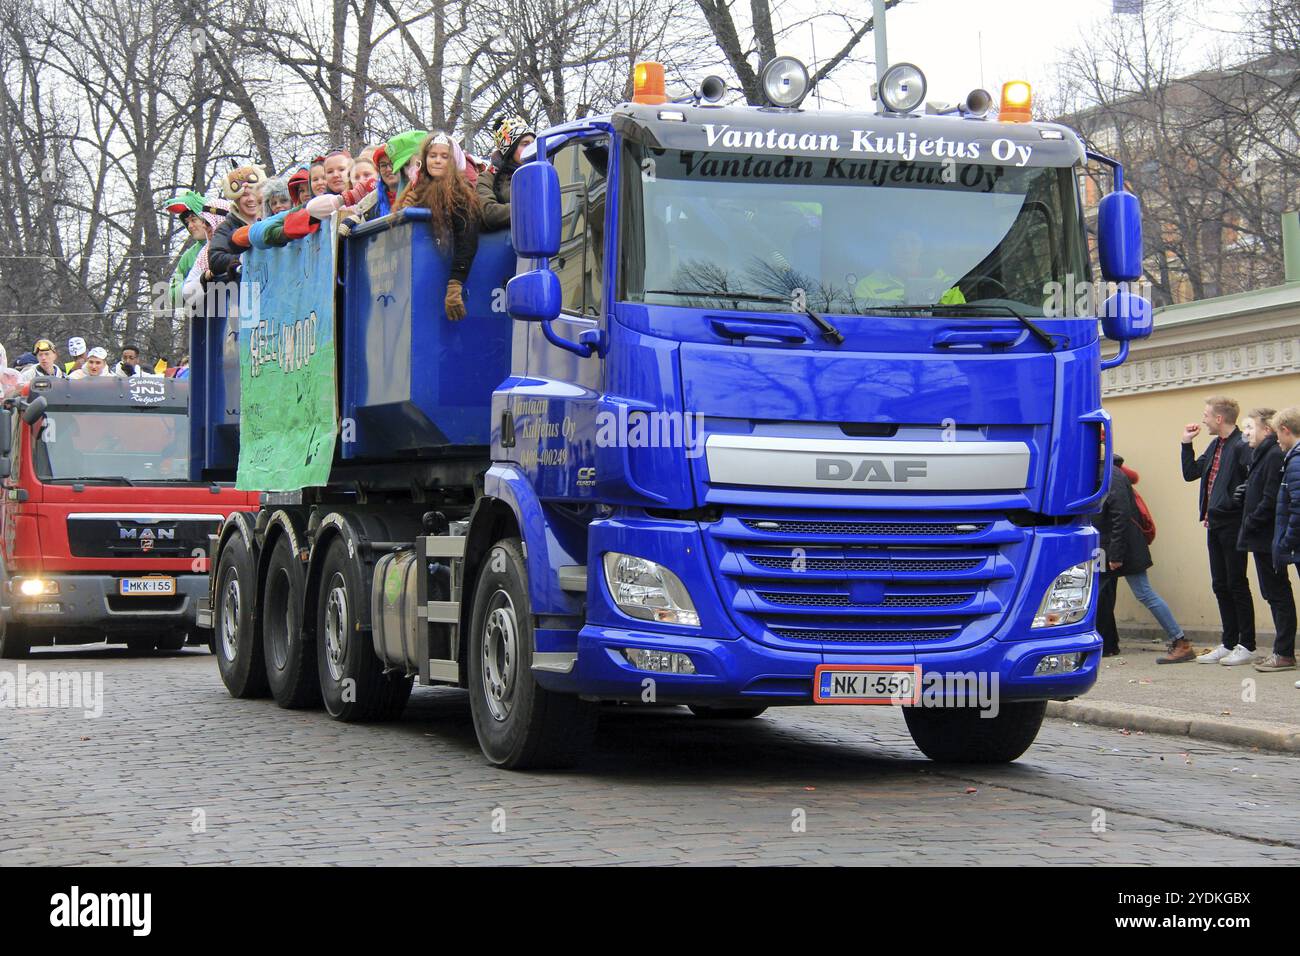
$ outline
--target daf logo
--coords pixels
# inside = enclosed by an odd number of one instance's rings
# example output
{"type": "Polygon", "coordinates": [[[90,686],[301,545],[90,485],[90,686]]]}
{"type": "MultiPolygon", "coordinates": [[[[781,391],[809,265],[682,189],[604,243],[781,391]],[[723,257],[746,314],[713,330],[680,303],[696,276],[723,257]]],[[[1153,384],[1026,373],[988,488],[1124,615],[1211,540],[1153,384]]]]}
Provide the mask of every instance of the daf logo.
{"type": "Polygon", "coordinates": [[[119,528],[119,540],[149,540],[152,547],[152,540],[175,540],[176,529],[159,528],[157,530],[147,527],[142,529],[130,528],[119,528]]]}
{"type": "Polygon", "coordinates": [[[865,458],[855,463],[849,459],[817,458],[816,463],[816,476],[819,481],[841,481],[895,483],[905,483],[912,479],[927,477],[928,462],[924,459],[898,459],[891,462],[885,460],[865,458]]]}

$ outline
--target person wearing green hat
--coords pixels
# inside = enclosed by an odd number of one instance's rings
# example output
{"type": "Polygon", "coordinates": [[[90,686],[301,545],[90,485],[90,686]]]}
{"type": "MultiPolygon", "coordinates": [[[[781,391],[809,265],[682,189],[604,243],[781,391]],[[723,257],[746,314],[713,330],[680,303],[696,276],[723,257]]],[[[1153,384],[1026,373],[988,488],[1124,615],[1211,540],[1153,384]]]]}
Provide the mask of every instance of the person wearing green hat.
{"type": "Polygon", "coordinates": [[[422,130],[408,130],[391,138],[384,144],[382,157],[376,154],[376,164],[382,180],[388,189],[388,206],[392,206],[414,179],[418,170],[418,152],[429,134],[422,130]]]}
{"type": "Polygon", "coordinates": [[[187,190],[168,200],[165,208],[168,213],[179,216],[193,242],[183,249],[170,283],[170,294],[173,307],[180,307],[183,303],[183,289],[186,278],[204,245],[209,241],[211,231],[202,213],[224,212],[193,190],[187,190]]]}

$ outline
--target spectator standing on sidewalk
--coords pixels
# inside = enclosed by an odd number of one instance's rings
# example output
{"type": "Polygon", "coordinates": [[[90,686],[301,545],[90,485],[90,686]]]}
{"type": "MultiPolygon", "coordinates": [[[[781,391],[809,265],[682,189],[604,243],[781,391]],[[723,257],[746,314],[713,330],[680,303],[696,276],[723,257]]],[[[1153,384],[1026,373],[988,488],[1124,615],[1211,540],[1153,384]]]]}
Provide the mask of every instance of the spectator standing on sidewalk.
{"type": "Polygon", "coordinates": [[[1242,422],[1243,439],[1253,451],[1246,483],[1238,488],[1243,508],[1242,526],[1238,541],[1238,549],[1253,554],[1261,593],[1269,604],[1276,634],[1272,654],[1256,662],[1255,668],[1263,672],[1295,669],[1294,649],[1297,621],[1295,601],[1285,565],[1279,569],[1275,567],[1272,552],[1278,492],[1280,486],[1284,454],[1269,423],[1276,412],[1270,408],[1256,408],[1242,422]]]}
{"type": "MultiPolygon", "coordinates": [[[[1221,646],[1195,659],[1200,663],[1224,663],[1230,666],[1251,663],[1255,655],[1254,608],[1246,571],[1246,554],[1236,548],[1242,522],[1242,506],[1234,497],[1235,490],[1246,478],[1249,451],[1236,424],[1239,414],[1239,403],[1227,397],[1213,396],[1206,400],[1201,424],[1187,424],[1182,433],[1181,462],[1185,482],[1199,481],[1199,517],[1206,530],[1212,588],[1218,604],[1222,627],[1221,646]],[[1203,428],[1214,438],[1199,459],[1195,456],[1192,443],[1203,428]]],[[[1189,643],[1185,649],[1179,648],[1176,661],[1173,652],[1160,660],[1165,663],[1180,663],[1192,653],[1189,643]]]]}
{"type": "Polygon", "coordinates": [[[1140,576],[1145,580],[1146,571],[1153,564],[1148,545],[1138,524],[1137,506],[1130,480],[1121,468],[1122,458],[1117,457],[1112,469],[1110,489],[1099,513],[1092,519],[1100,534],[1100,547],[1106,563],[1101,572],[1097,614],[1097,627],[1103,638],[1103,656],[1119,655],[1118,633],[1114,615],[1118,582],[1121,577],[1140,576]]]}
{"type": "MultiPolygon", "coordinates": [[[[1167,646],[1172,655],[1181,642],[1191,649],[1184,632],[1167,603],[1155,590],[1149,579],[1147,569],[1127,574],[1123,576],[1137,600],[1150,612],[1165,633],[1167,646]]],[[[1139,503],[1139,495],[1135,487],[1141,479],[1137,471],[1125,464],[1123,457],[1117,454],[1113,459],[1115,467],[1130,484],[1129,495],[1131,506],[1129,517],[1132,524],[1137,527],[1141,543],[1148,551],[1155,535],[1155,526],[1148,513],[1144,523],[1143,508],[1139,503]]]]}
{"type": "MultiPolygon", "coordinates": [[[[1281,478],[1277,493],[1275,525],[1272,550],[1275,567],[1285,572],[1288,565],[1300,564],[1300,443],[1296,442],[1300,434],[1300,408],[1293,406],[1277,412],[1271,420],[1271,426],[1276,435],[1279,447],[1284,453],[1281,478]]],[[[1300,681],[1295,686],[1300,689],[1300,681]]]]}

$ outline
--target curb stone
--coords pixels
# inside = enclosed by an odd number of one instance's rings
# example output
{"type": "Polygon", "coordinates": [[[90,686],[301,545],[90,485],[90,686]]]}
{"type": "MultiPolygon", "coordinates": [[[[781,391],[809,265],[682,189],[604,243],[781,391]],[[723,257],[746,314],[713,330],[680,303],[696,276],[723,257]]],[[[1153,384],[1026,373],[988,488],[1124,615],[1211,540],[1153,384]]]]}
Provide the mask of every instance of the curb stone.
{"type": "Polygon", "coordinates": [[[1055,718],[1102,726],[1199,739],[1215,742],[1282,752],[1300,753],[1300,726],[1214,717],[1149,706],[1077,699],[1070,701],[1052,701],[1048,703],[1047,716],[1055,718]]]}

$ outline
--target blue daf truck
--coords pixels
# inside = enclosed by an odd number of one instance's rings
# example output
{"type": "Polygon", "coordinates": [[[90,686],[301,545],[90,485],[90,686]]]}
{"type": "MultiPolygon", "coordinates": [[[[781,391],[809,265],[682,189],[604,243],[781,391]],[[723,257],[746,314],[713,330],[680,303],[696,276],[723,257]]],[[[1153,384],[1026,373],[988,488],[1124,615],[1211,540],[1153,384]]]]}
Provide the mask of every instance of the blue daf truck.
{"type": "Polygon", "coordinates": [[[449,260],[420,209],[246,256],[237,331],[203,330],[194,377],[209,434],[207,472],[237,468],[239,487],[264,491],[259,510],[234,513],[212,539],[204,620],[214,626],[221,677],[236,699],[271,694],[282,707],[320,707],[344,722],[399,717],[414,683],[465,687],[484,757],[506,768],[567,765],[582,756],[606,701],[676,704],[711,719],[752,718],[771,706],[898,705],[919,750],[939,761],[1013,761],[1033,743],[1049,700],[1079,696],[1095,683],[1102,644],[1093,624],[1099,541],[1089,521],[1106,494],[1112,451],[1099,374],[1151,329],[1150,304],[1124,287],[1141,276],[1140,212],[1115,163],[1087,152],[1072,130],[1029,120],[1028,86],[1010,83],[995,117],[982,90],[955,107],[922,106],[924,78],[905,63],[883,78],[878,106],[858,113],[802,110],[807,71],[783,57],[764,70],[765,106],[723,105],[717,80],[676,101],[655,90],[661,67],[639,64],[634,102],[544,131],[513,180],[511,230],[483,235],[466,288],[467,318],[453,323],[442,312],[449,260]],[[1113,185],[1090,224],[1077,188],[1088,161],[1110,165],[1113,185]],[[1121,345],[1103,361],[1102,333],[1121,345]],[[1106,280],[1106,296],[1075,298],[1106,280]]]}

